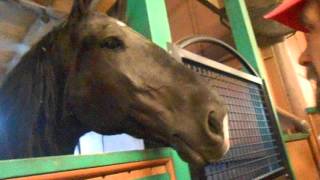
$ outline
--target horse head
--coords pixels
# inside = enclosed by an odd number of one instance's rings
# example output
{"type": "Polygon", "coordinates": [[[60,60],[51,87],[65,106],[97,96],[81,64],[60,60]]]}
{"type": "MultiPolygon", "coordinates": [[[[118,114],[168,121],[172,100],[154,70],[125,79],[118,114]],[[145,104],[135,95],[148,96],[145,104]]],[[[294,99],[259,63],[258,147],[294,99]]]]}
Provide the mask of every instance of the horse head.
{"type": "Polygon", "coordinates": [[[70,46],[74,47],[73,59],[68,61],[65,66],[71,69],[66,84],[66,100],[68,108],[80,122],[94,131],[104,134],[114,134],[124,132],[136,137],[158,141],[174,147],[184,159],[198,164],[202,164],[219,159],[229,149],[228,121],[226,107],[221,99],[214,90],[208,88],[202,80],[194,73],[175,61],[168,53],[134,31],[123,23],[117,20],[102,14],[90,12],[90,1],[75,1],[74,6],[68,24],[68,33],[63,36],[70,38],[70,46]]]}
{"type": "Polygon", "coordinates": [[[10,74],[0,90],[0,102],[1,126],[0,130],[2,134],[9,137],[9,131],[13,134],[15,138],[0,137],[1,144],[7,144],[1,151],[1,158],[11,158],[62,154],[72,153],[75,145],[80,135],[87,131],[94,131],[104,134],[109,134],[127,133],[136,137],[159,142],[174,147],[183,158],[189,162],[200,165],[216,160],[222,157],[229,148],[228,121],[226,107],[222,100],[214,90],[208,88],[201,78],[193,72],[174,60],[168,53],[134,31],[123,23],[106,15],[91,12],[92,0],[75,0],[70,17],[63,23],[45,37],[22,58],[20,62],[10,74]]]}

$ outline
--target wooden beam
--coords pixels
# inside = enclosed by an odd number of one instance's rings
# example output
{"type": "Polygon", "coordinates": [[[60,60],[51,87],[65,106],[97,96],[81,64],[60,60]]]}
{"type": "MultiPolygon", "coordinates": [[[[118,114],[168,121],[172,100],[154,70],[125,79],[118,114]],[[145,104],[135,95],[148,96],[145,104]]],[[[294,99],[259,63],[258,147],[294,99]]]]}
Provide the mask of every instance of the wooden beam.
{"type": "Polygon", "coordinates": [[[224,8],[224,4],[223,0],[206,0],[217,8],[220,9],[224,8]]]}
{"type": "MultiPolygon", "coordinates": [[[[51,18],[56,19],[60,19],[66,17],[67,14],[64,12],[60,10],[54,9],[50,7],[46,7],[38,4],[37,3],[26,0],[16,0],[11,2],[17,3],[23,6],[23,7],[31,10],[38,14],[40,16],[44,15],[44,13],[50,17],[51,18]]],[[[62,2],[66,2],[71,0],[65,0],[62,2]]]]}
{"type": "MultiPolygon", "coordinates": [[[[116,0],[95,0],[96,2],[95,4],[94,2],[94,7],[91,8],[93,8],[99,12],[104,13],[105,13],[118,1],[116,0]]],[[[70,12],[73,4],[73,0],[54,0],[52,4],[52,7],[55,9],[68,13],[70,12]]]]}
{"type": "Polygon", "coordinates": [[[96,8],[97,11],[102,13],[106,13],[117,1],[118,0],[100,0],[97,5],[96,8]]]}
{"type": "Polygon", "coordinates": [[[60,23],[60,21],[58,20],[52,20],[47,23],[43,25],[41,18],[38,18],[31,26],[28,31],[25,35],[23,40],[18,44],[16,44],[16,54],[12,57],[11,61],[7,64],[7,68],[6,73],[8,73],[13,69],[23,56],[26,51],[36,43],[49,32],[53,29],[53,27],[60,23]]]}
{"type": "Polygon", "coordinates": [[[73,0],[54,0],[52,4],[52,6],[53,8],[63,12],[68,13],[70,12],[73,4],[73,0]]]}
{"type": "Polygon", "coordinates": [[[44,6],[48,6],[52,5],[52,1],[54,0],[32,0],[35,2],[44,6]]]}

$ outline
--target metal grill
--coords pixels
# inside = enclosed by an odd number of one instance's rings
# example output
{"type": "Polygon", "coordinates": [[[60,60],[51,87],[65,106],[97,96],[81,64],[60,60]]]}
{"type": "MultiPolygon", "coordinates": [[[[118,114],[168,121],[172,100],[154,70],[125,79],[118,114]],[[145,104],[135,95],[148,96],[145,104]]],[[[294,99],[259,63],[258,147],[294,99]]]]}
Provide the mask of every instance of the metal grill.
{"type": "Polygon", "coordinates": [[[283,174],[290,175],[283,145],[281,141],[279,132],[275,123],[271,108],[267,100],[262,81],[260,78],[231,68],[218,63],[206,58],[197,55],[183,49],[175,49],[173,55],[186,66],[200,74],[206,80],[208,85],[215,89],[224,99],[228,107],[230,139],[231,146],[229,151],[222,160],[216,163],[208,165],[205,169],[206,176],[208,180],[245,179],[261,179],[271,177],[269,176],[283,174]]]}

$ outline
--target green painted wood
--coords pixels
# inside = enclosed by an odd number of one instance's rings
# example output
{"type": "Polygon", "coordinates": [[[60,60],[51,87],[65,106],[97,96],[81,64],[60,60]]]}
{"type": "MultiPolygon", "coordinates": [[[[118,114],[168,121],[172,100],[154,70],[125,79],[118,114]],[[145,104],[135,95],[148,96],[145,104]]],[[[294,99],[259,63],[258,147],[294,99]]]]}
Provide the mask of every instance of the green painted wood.
{"type": "Polygon", "coordinates": [[[170,180],[170,175],[167,173],[163,174],[157,175],[141,178],[137,179],[139,180],[170,180]]]}
{"type": "Polygon", "coordinates": [[[308,107],[310,108],[306,108],[307,115],[308,114],[315,114],[320,113],[320,109],[316,107],[308,107]]]}
{"type": "Polygon", "coordinates": [[[184,161],[180,158],[176,151],[173,150],[172,153],[173,161],[175,166],[175,170],[176,176],[178,180],[191,180],[189,165],[184,161]]]}
{"type": "Polygon", "coordinates": [[[72,155],[46,157],[25,159],[9,160],[4,160],[0,161],[0,179],[19,177],[42,174],[65,171],[103,166],[133,162],[143,161],[148,160],[153,160],[161,158],[171,157],[173,160],[176,173],[177,177],[184,179],[190,179],[190,175],[184,171],[189,167],[186,164],[180,163],[181,159],[176,160],[178,157],[173,149],[169,148],[161,148],[159,149],[154,149],[142,151],[138,151],[120,152],[104,154],[92,155],[80,155],[76,156],[72,155]]]}
{"type": "Polygon", "coordinates": [[[263,67],[261,63],[262,63],[261,57],[257,44],[256,40],[248,13],[244,0],[226,0],[224,1],[226,10],[231,27],[233,36],[237,49],[249,62],[255,69],[257,72],[261,74],[261,71],[263,67]]]}
{"type": "Polygon", "coordinates": [[[284,138],[285,142],[297,141],[306,139],[311,135],[307,133],[295,133],[293,134],[289,134],[291,135],[285,134],[284,133],[284,138]]]}
{"type": "Polygon", "coordinates": [[[171,36],[169,24],[168,17],[166,9],[165,0],[128,0],[127,14],[128,20],[128,25],[130,26],[138,32],[145,36],[164,49],[167,49],[167,43],[171,41],[171,36]]]}

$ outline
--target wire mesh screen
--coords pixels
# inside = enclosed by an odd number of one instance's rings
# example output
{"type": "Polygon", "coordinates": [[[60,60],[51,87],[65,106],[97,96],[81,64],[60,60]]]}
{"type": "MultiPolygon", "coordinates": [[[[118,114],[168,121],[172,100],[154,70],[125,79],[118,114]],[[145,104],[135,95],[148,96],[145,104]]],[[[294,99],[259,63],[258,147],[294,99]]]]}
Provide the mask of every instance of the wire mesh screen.
{"type": "Polygon", "coordinates": [[[281,171],[286,171],[284,152],[279,141],[279,134],[276,133],[277,129],[272,126],[270,112],[267,107],[264,96],[265,96],[262,85],[250,81],[215,69],[183,58],[183,63],[189,68],[199,73],[206,80],[208,85],[215,89],[224,99],[228,107],[230,139],[231,146],[229,151],[221,161],[210,165],[205,168],[206,177],[210,180],[243,179],[251,179],[260,178],[266,175],[281,171]]]}

